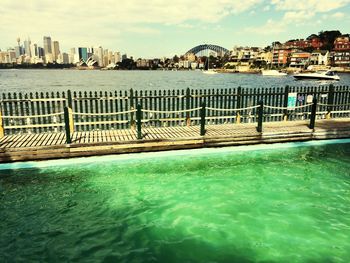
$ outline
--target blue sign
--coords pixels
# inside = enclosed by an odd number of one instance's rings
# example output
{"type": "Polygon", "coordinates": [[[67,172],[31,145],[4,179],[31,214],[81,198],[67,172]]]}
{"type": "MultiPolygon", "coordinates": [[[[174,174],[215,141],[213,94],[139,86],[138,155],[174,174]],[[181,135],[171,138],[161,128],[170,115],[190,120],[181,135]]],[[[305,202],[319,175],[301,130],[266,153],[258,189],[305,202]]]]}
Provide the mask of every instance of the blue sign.
{"type": "Polygon", "coordinates": [[[296,105],[297,97],[297,93],[288,93],[288,100],[287,109],[290,110],[294,110],[296,105]]]}

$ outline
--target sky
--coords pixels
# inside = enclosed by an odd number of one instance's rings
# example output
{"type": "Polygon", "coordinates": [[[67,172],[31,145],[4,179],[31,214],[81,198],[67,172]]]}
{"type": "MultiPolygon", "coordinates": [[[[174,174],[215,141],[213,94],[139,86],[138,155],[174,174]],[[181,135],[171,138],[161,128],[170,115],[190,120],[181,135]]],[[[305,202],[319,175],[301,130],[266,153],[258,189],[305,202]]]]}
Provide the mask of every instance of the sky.
{"type": "Polygon", "coordinates": [[[0,0],[0,49],[5,50],[16,45],[16,40],[18,36],[23,40],[29,37],[33,43],[43,46],[43,36],[51,36],[52,40],[59,40],[61,52],[68,52],[71,47],[87,47],[100,46],[138,58],[170,57],[183,54],[193,47],[202,44],[216,44],[231,50],[234,46],[255,46],[264,47],[275,41],[283,42],[290,39],[305,38],[312,34],[327,30],[339,30],[343,33],[350,33],[350,0],[200,0],[56,0],[28,0],[22,1],[0,0]]]}

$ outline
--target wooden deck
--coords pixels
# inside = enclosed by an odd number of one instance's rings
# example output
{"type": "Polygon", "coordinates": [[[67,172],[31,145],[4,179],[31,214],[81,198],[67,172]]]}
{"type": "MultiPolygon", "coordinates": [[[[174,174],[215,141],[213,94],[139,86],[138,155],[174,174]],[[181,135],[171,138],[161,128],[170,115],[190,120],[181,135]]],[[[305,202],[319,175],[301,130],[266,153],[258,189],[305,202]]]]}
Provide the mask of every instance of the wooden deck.
{"type": "Polygon", "coordinates": [[[256,123],[250,124],[231,124],[209,125],[206,128],[206,136],[199,136],[199,126],[181,127],[165,127],[157,128],[153,127],[143,128],[143,140],[137,140],[136,131],[131,129],[82,132],[74,132],[71,145],[65,144],[65,133],[20,134],[3,137],[0,141],[0,162],[8,162],[28,160],[39,160],[57,158],[65,158],[83,156],[137,152],[195,148],[208,147],[216,147],[249,144],[283,142],[319,139],[344,138],[350,138],[350,118],[343,119],[317,120],[315,130],[308,129],[308,122],[303,121],[287,122],[278,122],[264,123],[263,128],[263,133],[256,132],[256,123]]]}

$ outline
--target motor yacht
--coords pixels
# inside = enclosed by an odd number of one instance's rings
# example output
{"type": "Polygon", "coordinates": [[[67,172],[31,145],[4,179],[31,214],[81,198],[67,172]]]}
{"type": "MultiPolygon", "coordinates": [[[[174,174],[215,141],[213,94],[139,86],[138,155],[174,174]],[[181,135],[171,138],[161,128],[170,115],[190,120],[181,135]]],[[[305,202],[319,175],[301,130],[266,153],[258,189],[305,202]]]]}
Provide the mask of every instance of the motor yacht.
{"type": "Polygon", "coordinates": [[[335,80],[339,81],[340,79],[340,77],[334,72],[330,70],[326,70],[324,71],[320,71],[308,73],[298,73],[293,75],[294,78],[298,80],[301,79],[307,79],[326,80],[335,80]]]}

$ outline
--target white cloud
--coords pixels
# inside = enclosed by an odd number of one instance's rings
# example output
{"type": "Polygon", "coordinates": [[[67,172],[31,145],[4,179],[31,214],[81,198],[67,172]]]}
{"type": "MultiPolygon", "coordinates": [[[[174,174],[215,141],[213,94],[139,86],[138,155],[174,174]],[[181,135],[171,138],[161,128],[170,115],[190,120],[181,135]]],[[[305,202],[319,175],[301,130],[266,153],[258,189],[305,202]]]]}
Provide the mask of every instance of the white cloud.
{"type": "Polygon", "coordinates": [[[345,14],[342,12],[337,12],[332,15],[330,16],[333,18],[340,19],[345,17],[345,14]]]}
{"type": "Polygon", "coordinates": [[[281,10],[284,11],[289,10],[302,11],[323,12],[328,12],[342,7],[350,3],[350,0],[303,0],[305,1],[297,0],[272,0],[271,3],[275,5],[277,10],[281,10]]]}
{"type": "Polygon", "coordinates": [[[296,27],[304,26],[312,24],[323,24],[324,20],[329,18],[334,19],[340,19],[346,16],[341,12],[331,13],[337,9],[343,7],[349,3],[350,3],[350,0],[309,0],[305,1],[295,0],[272,0],[270,5],[274,5],[276,10],[283,11],[284,13],[280,20],[274,20],[270,19],[262,25],[257,27],[249,27],[245,29],[246,32],[250,32],[255,33],[261,35],[274,35],[286,32],[290,29],[291,26],[298,26],[296,27]],[[315,22],[315,18],[319,19],[315,22]],[[323,13],[323,15],[321,16],[318,15],[323,13]]]}
{"type": "Polygon", "coordinates": [[[301,26],[307,24],[305,23],[313,19],[315,15],[315,13],[310,11],[296,11],[298,12],[292,11],[290,11],[285,13],[281,21],[284,25],[293,24],[296,26],[301,26]]]}
{"type": "Polygon", "coordinates": [[[266,5],[263,9],[263,11],[269,11],[271,7],[269,6],[271,5],[266,5]]]}
{"type": "Polygon", "coordinates": [[[248,33],[252,33],[262,35],[274,35],[279,34],[285,32],[286,28],[285,29],[285,24],[275,20],[269,19],[266,23],[260,26],[256,27],[246,27],[244,31],[248,33]]]}
{"type": "Polygon", "coordinates": [[[43,35],[56,36],[63,43],[69,46],[76,46],[78,41],[80,45],[89,45],[96,44],[102,41],[107,45],[112,45],[126,32],[138,34],[159,34],[160,32],[154,25],[164,26],[169,25],[177,25],[190,28],[188,25],[195,23],[200,24],[216,23],[228,15],[237,14],[250,10],[263,0],[249,0],[241,1],[219,0],[204,1],[186,0],[169,1],[157,0],[63,0],[58,1],[40,0],[17,1],[9,0],[1,0],[0,9],[0,31],[2,35],[2,44],[9,45],[14,42],[17,36],[29,36],[41,42],[43,35]]]}
{"type": "Polygon", "coordinates": [[[184,28],[191,29],[195,27],[193,24],[185,23],[181,23],[183,24],[178,24],[178,27],[184,28]]]}

